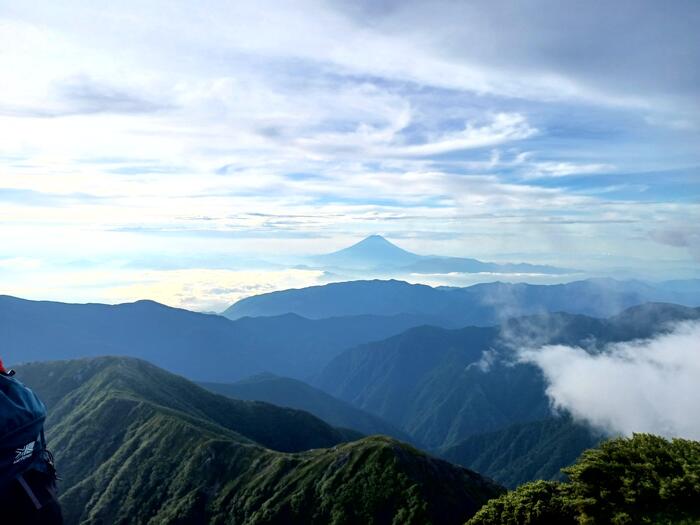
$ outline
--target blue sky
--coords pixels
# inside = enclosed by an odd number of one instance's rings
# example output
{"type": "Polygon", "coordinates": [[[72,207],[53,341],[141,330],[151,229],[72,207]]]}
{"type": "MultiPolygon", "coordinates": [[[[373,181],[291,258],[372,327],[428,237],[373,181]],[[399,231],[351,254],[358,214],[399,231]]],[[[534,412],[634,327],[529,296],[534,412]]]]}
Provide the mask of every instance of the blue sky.
{"type": "Polygon", "coordinates": [[[506,261],[543,262],[600,273],[661,279],[697,276],[700,251],[700,4],[695,1],[583,1],[361,2],[353,1],[169,2],[25,1],[0,5],[0,292],[35,298],[115,302],[148,296],[171,304],[203,309],[216,309],[245,294],[323,281],[319,272],[288,269],[291,257],[337,249],[370,234],[381,233],[411,251],[506,261]]]}

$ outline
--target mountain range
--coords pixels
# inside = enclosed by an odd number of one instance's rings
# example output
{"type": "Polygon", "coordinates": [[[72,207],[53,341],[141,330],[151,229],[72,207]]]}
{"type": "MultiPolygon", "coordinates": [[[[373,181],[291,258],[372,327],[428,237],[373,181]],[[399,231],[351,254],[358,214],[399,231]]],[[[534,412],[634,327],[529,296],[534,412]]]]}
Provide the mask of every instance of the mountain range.
{"type": "MultiPolygon", "coordinates": [[[[645,293],[683,295],[692,285],[652,286],[642,283],[612,281],[607,302],[602,302],[603,281],[587,281],[547,287],[494,284],[465,288],[433,288],[394,281],[363,281],[289,292],[299,307],[320,309],[326,300],[345,308],[358,308],[358,315],[307,319],[295,313],[232,319],[171,308],[149,301],[118,305],[73,305],[0,297],[0,341],[3,358],[10,364],[115,354],[137,357],[200,382],[220,397],[143,362],[124,358],[101,358],[63,363],[25,364],[19,371],[38,389],[52,409],[51,433],[63,424],[80,428],[81,441],[105,440],[105,444],[74,451],[67,428],[55,434],[62,456],[75,455],[75,468],[68,463],[67,478],[76,481],[64,494],[69,508],[89,508],[98,494],[113,490],[107,478],[118,474],[111,462],[93,482],[97,493],[77,482],[92,475],[84,463],[97,467],[119,448],[121,462],[129,459],[128,448],[143,442],[142,461],[147,450],[159,444],[148,439],[146,430],[132,429],[130,421],[152,425],[153,405],[160,419],[175,410],[188,421],[206,421],[196,433],[169,419],[162,423],[180,440],[191,434],[206,440],[231,439],[238,443],[285,453],[300,453],[310,448],[332,448],[367,434],[391,436],[489,476],[508,488],[535,478],[557,479],[560,469],[603,437],[578,423],[552,414],[540,371],[532,365],[513,362],[518,347],[556,343],[581,346],[593,353],[607,343],[653,336],[677,321],[700,319],[700,308],[660,303],[644,303],[605,318],[573,313],[551,313],[532,307],[536,314],[505,318],[499,325],[452,328],[452,310],[464,305],[463,297],[486,289],[506,297],[514,291],[525,304],[536,299],[552,308],[564,301],[564,293],[572,294],[567,309],[617,310],[623,297],[637,300],[645,293]],[[110,421],[123,433],[99,434],[110,421]],[[137,410],[122,395],[138,404],[137,410]]],[[[372,438],[348,453],[363,456],[370,447],[389,448],[389,456],[415,450],[386,438],[372,438]]],[[[245,468],[231,464],[222,475],[241,476],[245,468]]],[[[181,497],[193,498],[192,487],[171,489],[181,497]]],[[[327,464],[313,456],[308,469],[327,468],[327,464]]],[[[102,520],[85,516],[75,510],[73,516],[87,524],[102,520]]],[[[94,516],[112,516],[116,507],[106,507],[94,516]]],[[[170,441],[166,434],[149,425],[161,440],[170,441]]],[[[144,475],[135,465],[127,476],[144,475]]]]}
{"type": "Polygon", "coordinates": [[[264,373],[231,384],[219,383],[200,383],[201,386],[213,392],[236,399],[262,401],[276,405],[306,411],[337,427],[352,429],[367,435],[383,434],[408,442],[413,440],[408,434],[378,417],[355,407],[301,381],[291,378],[264,373]]]}
{"type": "Polygon", "coordinates": [[[26,300],[0,295],[0,346],[4,360],[15,363],[108,355],[120,355],[142,358],[166,369],[200,381],[231,382],[256,374],[267,372],[300,378],[310,377],[344,349],[368,341],[382,339],[427,322],[426,316],[408,314],[392,316],[359,315],[333,319],[311,320],[292,314],[266,318],[249,318],[232,321],[217,315],[209,315],[168,307],[150,300],[117,305],[75,304],[26,300]]]}
{"type": "Polygon", "coordinates": [[[700,309],[664,304],[648,304],[631,308],[616,316],[606,319],[561,313],[515,318],[497,327],[470,327],[454,330],[435,327],[418,327],[381,341],[366,343],[345,351],[331,361],[315,379],[315,386],[355,406],[378,416],[413,436],[419,442],[431,448],[450,447],[475,434],[496,431],[513,424],[540,420],[551,416],[544,380],[539,369],[532,365],[518,362],[514,354],[518,348],[554,344],[576,345],[595,353],[604,344],[648,337],[668,329],[674,322],[700,319],[700,309]]]}
{"type": "Polygon", "coordinates": [[[98,358],[73,361],[28,364],[18,368],[16,376],[34,389],[48,405],[47,439],[55,454],[61,477],[61,501],[67,525],[170,523],[188,525],[228,523],[265,524],[302,523],[314,524],[343,523],[391,524],[396,523],[429,523],[462,524],[488,500],[502,493],[501,487],[473,472],[429,456],[409,446],[383,436],[345,442],[350,437],[306,413],[262,403],[238,401],[211,393],[188,381],[139,360],[124,358],[98,358]]]}
{"type": "Polygon", "coordinates": [[[295,523],[390,524],[400,523],[481,524],[522,523],[580,523],[582,517],[596,515],[596,523],[608,523],[614,517],[629,517],[632,523],[694,523],[698,516],[696,472],[700,459],[700,443],[683,440],[668,441],[649,435],[607,441],[594,448],[601,438],[566,417],[551,418],[472,438],[442,452],[453,461],[476,463],[517,485],[523,479],[558,478],[565,483],[542,481],[522,484],[510,494],[479,474],[430,456],[400,442],[381,436],[363,438],[328,426],[306,413],[256,402],[236,401],[207,392],[186,380],[134,358],[103,358],[30,364],[19,367],[17,377],[36,390],[48,405],[47,436],[61,474],[61,501],[67,525],[168,523],[201,525],[233,522],[260,525],[295,523]],[[558,472],[561,461],[575,464],[563,470],[568,478],[558,472]],[[578,447],[591,448],[579,456],[578,447]]]}
{"type": "Polygon", "coordinates": [[[397,281],[356,281],[255,296],[235,304],[226,313],[234,319],[171,308],[148,300],[118,305],[76,304],[26,300],[0,295],[0,346],[7,361],[13,363],[110,355],[121,355],[142,358],[168,370],[199,381],[229,383],[266,372],[307,382],[344,350],[365,343],[383,340],[419,326],[428,325],[445,328],[457,328],[472,325],[493,326],[512,316],[561,310],[600,317],[616,314],[626,307],[659,298],[689,305],[700,292],[666,289],[636,282],[602,281],[582,281],[565,285],[537,286],[494,283],[462,288],[434,288],[397,281]]]}
{"type": "Polygon", "coordinates": [[[334,269],[373,271],[387,274],[393,272],[426,274],[459,272],[464,273],[541,274],[565,274],[578,273],[574,270],[545,265],[534,265],[525,263],[501,264],[468,258],[427,255],[418,255],[401,248],[379,235],[372,235],[351,246],[332,253],[310,257],[308,265],[334,269]]]}
{"type": "Polygon", "coordinates": [[[700,306],[700,289],[691,286],[679,287],[674,282],[653,284],[639,281],[619,281],[611,279],[590,279],[563,284],[551,285],[512,284],[499,282],[479,284],[463,288],[435,287],[392,280],[351,281],[261,294],[240,300],[222,314],[232,320],[248,316],[273,316],[292,313],[311,319],[359,315],[378,315],[387,316],[406,315],[417,316],[431,325],[456,328],[472,325],[483,326],[495,325],[511,317],[552,312],[564,312],[600,317],[615,315],[627,308],[649,302],[664,302],[690,306],[700,306]]]}

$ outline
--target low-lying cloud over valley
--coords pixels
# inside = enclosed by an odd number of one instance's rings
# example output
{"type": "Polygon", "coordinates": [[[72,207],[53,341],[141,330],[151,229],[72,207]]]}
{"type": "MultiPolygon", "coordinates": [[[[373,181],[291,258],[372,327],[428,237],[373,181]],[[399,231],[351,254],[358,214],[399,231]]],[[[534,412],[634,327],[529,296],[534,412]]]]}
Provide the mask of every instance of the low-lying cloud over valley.
{"type": "Polygon", "coordinates": [[[608,433],[630,435],[636,431],[689,439],[700,439],[700,420],[697,416],[700,401],[700,322],[689,322],[676,325],[671,331],[650,339],[609,345],[598,353],[591,353],[581,348],[558,345],[520,351],[520,361],[534,364],[541,369],[548,384],[547,393],[554,409],[568,411],[576,418],[608,433]]]}

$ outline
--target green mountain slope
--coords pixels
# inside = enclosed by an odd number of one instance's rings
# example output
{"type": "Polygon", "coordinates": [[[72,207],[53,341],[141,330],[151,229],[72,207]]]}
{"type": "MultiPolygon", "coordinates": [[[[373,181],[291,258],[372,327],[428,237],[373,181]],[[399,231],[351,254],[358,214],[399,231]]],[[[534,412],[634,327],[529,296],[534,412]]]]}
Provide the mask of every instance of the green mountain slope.
{"type": "Polygon", "coordinates": [[[700,524],[700,442],[680,439],[666,440],[654,435],[638,434],[630,438],[621,438],[605,442],[597,448],[585,451],[574,465],[564,470],[570,480],[564,483],[541,481],[524,484],[514,491],[488,502],[467,525],[493,525],[512,524],[547,525],[556,523],[561,525],[594,524],[700,524]]]}
{"type": "Polygon", "coordinates": [[[76,430],[83,431],[91,426],[95,416],[105,413],[123,415],[125,424],[136,414],[151,414],[154,410],[178,414],[191,420],[200,420],[275,450],[290,452],[334,445],[347,439],[345,434],[308,413],[279,407],[265,403],[233,400],[208,392],[183,378],[169,373],[141,360],[114,357],[71,361],[27,364],[21,367],[21,379],[34,388],[47,405],[50,411],[47,423],[58,442],[64,435],[67,441],[73,439],[76,430]]]}
{"type": "Polygon", "coordinates": [[[234,400],[219,396],[144,362],[126,358],[99,358],[86,360],[26,365],[18,369],[18,378],[35,388],[49,406],[47,436],[63,479],[61,500],[68,524],[213,524],[236,523],[254,524],[335,523],[463,523],[488,499],[500,493],[501,489],[473,472],[431,457],[389,438],[370,438],[342,444],[343,434],[307,413],[260,403],[234,400]]]}
{"type": "Polygon", "coordinates": [[[561,479],[561,469],[573,463],[583,451],[596,445],[602,440],[603,436],[584,425],[576,423],[570,417],[558,417],[528,423],[516,424],[494,432],[473,435],[457,444],[441,451],[441,456],[453,463],[459,464],[488,476],[507,487],[515,487],[525,482],[538,479],[561,479]]]}
{"type": "Polygon", "coordinates": [[[405,441],[411,441],[411,437],[396,427],[371,414],[357,408],[299,380],[267,374],[261,374],[231,384],[215,383],[199,383],[205,388],[213,392],[237,399],[263,401],[277,405],[306,411],[336,427],[352,429],[366,435],[384,434],[405,441]]]}
{"type": "Polygon", "coordinates": [[[617,316],[607,319],[560,313],[514,318],[497,327],[471,327],[455,330],[432,327],[417,327],[382,341],[367,343],[345,351],[329,363],[313,382],[315,386],[361,409],[376,415],[405,431],[430,448],[443,448],[455,445],[472,435],[496,431],[514,424],[542,420],[551,415],[541,371],[533,365],[517,363],[517,348],[554,344],[578,345],[594,353],[607,343],[646,337],[667,329],[669,323],[700,318],[700,309],[666,304],[648,304],[629,309],[617,316]]]}
{"type": "Polygon", "coordinates": [[[445,330],[433,327],[419,327],[380,342],[363,345],[345,352],[331,362],[315,382],[317,386],[333,395],[386,420],[414,436],[420,442],[434,448],[455,444],[471,434],[497,430],[514,423],[546,418],[550,411],[543,379],[533,366],[514,366],[497,360],[486,369],[476,365],[485,353],[497,348],[498,328],[467,328],[459,330],[445,330]]]}

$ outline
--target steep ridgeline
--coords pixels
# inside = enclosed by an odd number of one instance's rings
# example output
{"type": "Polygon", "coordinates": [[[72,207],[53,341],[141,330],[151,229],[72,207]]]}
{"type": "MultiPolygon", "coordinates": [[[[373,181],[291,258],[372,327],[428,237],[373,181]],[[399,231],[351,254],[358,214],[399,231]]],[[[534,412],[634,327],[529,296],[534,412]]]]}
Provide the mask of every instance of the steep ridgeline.
{"type": "Polygon", "coordinates": [[[381,317],[366,315],[334,319],[310,320],[291,314],[272,318],[229,320],[220,316],[200,314],[147,301],[112,306],[99,304],[71,304],[24,300],[0,295],[0,346],[4,360],[13,363],[111,355],[122,355],[142,358],[170,371],[203,381],[231,382],[257,373],[268,372],[304,379],[314,374],[342,350],[361,343],[385,338],[426,322],[424,318],[408,315],[381,317]]]}
{"type": "Polygon", "coordinates": [[[700,289],[689,286],[680,290],[678,286],[652,285],[637,281],[618,281],[611,279],[593,279],[557,285],[541,285],[497,283],[480,284],[464,288],[432,287],[392,280],[353,281],[268,293],[242,299],[227,309],[223,315],[233,320],[247,316],[271,316],[293,313],[312,319],[320,319],[329,317],[367,314],[388,316],[406,314],[423,317],[427,324],[449,328],[457,328],[470,325],[489,326],[517,316],[555,312],[563,312],[601,317],[614,316],[626,308],[648,302],[665,302],[691,306],[700,306],[700,289]]]}
{"type": "Polygon", "coordinates": [[[472,435],[499,430],[514,424],[540,420],[551,416],[544,381],[538,369],[529,364],[515,363],[514,349],[552,343],[579,345],[595,353],[601,344],[650,336],[664,328],[669,322],[700,318],[700,309],[660,304],[650,304],[632,308],[617,316],[607,319],[598,319],[579,315],[557,314],[526,317],[512,320],[499,327],[484,328],[474,327],[452,330],[430,327],[418,327],[380,342],[368,343],[346,351],[333,360],[313,382],[316,386],[335,396],[384,419],[412,435],[415,439],[431,448],[450,447],[472,435]]]}
{"type": "Polygon", "coordinates": [[[441,456],[455,464],[459,464],[488,476],[507,487],[513,488],[525,482],[540,479],[549,480],[562,478],[561,469],[573,463],[583,450],[594,447],[603,439],[603,435],[583,424],[576,423],[570,417],[552,417],[544,420],[512,425],[498,431],[473,435],[457,444],[441,451],[441,456]]]}
{"type": "Polygon", "coordinates": [[[159,523],[196,525],[232,523],[253,524],[311,523],[433,523],[462,524],[488,500],[502,492],[499,487],[472,472],[431,457],[389,438],[375,437],[344,444],[345,435],[307,413],[261,403],[238,401],[219,396],[144,362],[126,358],[99,358],[84,360],[25,365],[18,369],[18,377],[37,390],[49,406],[48,439],[63,477],[61,501],[68,525],[107,523],[117,525],[159,523]]]}
{"type": "Polygon", "coordinates": [[[231,384],[217,383],[200,383],[201,386],[213,392],[236,399],[262,401],[285,407],[306,411],[336,427],[352,429],[366,435],[374,435],[379,434],[391,436],[409,443],[412,439],[409,435],[378,417],[355,407],[299,380],[267,374],[261,374],[231,384]]]}

